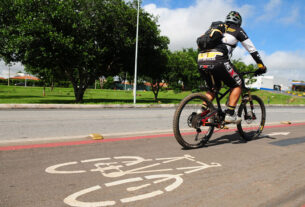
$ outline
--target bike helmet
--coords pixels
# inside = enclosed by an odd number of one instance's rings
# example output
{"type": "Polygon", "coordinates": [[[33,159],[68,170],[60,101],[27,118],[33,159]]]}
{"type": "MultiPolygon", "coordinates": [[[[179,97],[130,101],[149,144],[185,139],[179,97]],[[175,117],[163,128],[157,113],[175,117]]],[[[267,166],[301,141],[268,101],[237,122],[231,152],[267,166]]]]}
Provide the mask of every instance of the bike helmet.
{"type": "Polygon", "coordinates": [[[227,15],[225,22],[227,23],[231,23],[235,24],[239,26],[241,26],[242,22],[242,18],[240,14],[238,13],[240,12],[232,11],[227,15]]]}

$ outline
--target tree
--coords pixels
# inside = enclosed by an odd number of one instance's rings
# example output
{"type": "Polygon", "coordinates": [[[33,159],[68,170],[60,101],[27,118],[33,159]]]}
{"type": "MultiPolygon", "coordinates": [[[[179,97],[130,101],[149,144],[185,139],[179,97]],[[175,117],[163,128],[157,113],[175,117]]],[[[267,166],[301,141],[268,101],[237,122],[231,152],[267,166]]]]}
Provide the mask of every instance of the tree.
{"type": "MultiPolygon", "coordinates": [[[[237,68],[238,72],[254,72],[257,68],[258,67],[252,64],[247,65],[239,59],[237,60],[232,60],[232,62],[236,68],[237,68]]],[[[255,79],[254,74],[248,74],[250,75],[246,75],[245,77],[247,81],[246,84],[251,84],[257,80],[255,79]]]]}
{"type": "Polygon", "coordinates": [[[145,77],[144,79],[150,83],[150,86],[154,95],[154,99],[157,103],[158,99],[158,95],[160,90],[163,86],[165,84],[164,79],[165,81],[168,74],[168,68],[166,67],[168,60],[168,50],[164,49],[161,51],[155,51],[155,55],[152,56],[148,62],[145,72],[143,73],[145,77]]]}
{"type": "Polygon", "coordinates": [[[139,57],[139,75],[144,76],[144,79],[150,83],[150,86],[154,95],[154,100],[158,102],[158,96],[160,89],[164,86],[164,81],[168,72],[167,70],[168,56],[168,48],[169,40],[166,36],[161,36],[157,24],[157,19],[152,17],[151,15],[143,11],[143,21],[151,23],[147,24],[141,25],[140,36],[141,40],[140,43],[142,44],[139,51],[140,56],[139,57]],[[149,33],[152,34],[154,35],[149,35],[149,33]]]}
{"type": "Polygon", "coordinates": [[[200,75],[198,71],[197,62],[197,58],[195,58],[195,54],[198,53],[192,49],[188,49],[188,50],[177,51],[169,54],[169,61],[168,65],[169,69],[168,81],[171,86],[172,87],[178,89],[182,88],[186,90],[189,90],[198,89],[201,84],[201,79],[200,75]]]}
{"type": "MultiPolygon", "coordinates": [[[[139,76],[146,80],[145,81],[149,82],[156,102],[158,99],[158,94],[164,83],[162,82],[167,72],[166,70],[167,68],[168,55],[167,54],[168,50],[169,38],[160,34],[161,33],[157,23],[158,19],[144,10],[140,8],[140,17],[139,24],[140,22],[139,33],[139,47],[138,68],[138,72],[139,76]]],[[[125,66],[132,66],[123,68],[124,72],[130,74],[134,74],[134,56],[124,56],[126,57],[123,61],[125,66]]],[[[137,0],[135,0],[129,5],[136,9],[137,7],[137,0]]],[[[129,48],[131,49],[125,53],[134,54],[134,48],[129,48]]]]}
{"type": "Polygon", "coordinates": [[[46,94],[45,89],[48,85],[49,86],[51,87],[51,91],[53,91],[54,85],[55,82],[64,81],[68,80],[66,79],[68,78],[64,75],[66,74],[58,73],[61,71],[59,70],[44,68],[34,68],[29,66],[25,66],[25,71],[33,75],[34,75],[40,79],[43,85],[43,96],[47,95],[46,94]]]}
{"type": "MultiPolygon", "coordinates": [[[[136,10],[132,3],[126,3],[122,0],[21,0],[17,1],[13,0],[5,0],[0,2],[0,20],[3,24],[0,25],[0,55],[4,58],[6,62],[20,62],[32,69],[39,70],[51,69],[67,76],[73,85],[76,102],[82,102],[84,93],[88,86],[92,84],[98,77],[116,74],[120,71],[125,70],[130,71],[132,64],[131,60],[134,59],[136,10]]],[[[139,46],[141,51],[151,48],[155,48],[158,44],[152,39],[159,34],[152,30],[147,29],[142,35],[139,46]]],[[[155,23],[151,16],[144,12],[141,12],[141,23],[149,27],[155,23]]]]}

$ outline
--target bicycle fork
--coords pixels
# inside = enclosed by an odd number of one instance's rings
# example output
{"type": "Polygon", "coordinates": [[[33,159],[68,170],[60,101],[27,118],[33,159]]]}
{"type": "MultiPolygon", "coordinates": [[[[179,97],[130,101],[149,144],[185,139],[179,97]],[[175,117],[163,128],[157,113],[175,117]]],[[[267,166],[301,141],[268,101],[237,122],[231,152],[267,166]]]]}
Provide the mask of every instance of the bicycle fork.
{"type": "Polygon", "coordinates": [[[243,104],[245,105],[244,110],[245,115],[244,116],[245,120],[255,120],[256,118],[254,106],[250,91],[248,91],[248,97],[243,97],[243,104]],[[252,114],[249,114],[246,106],[247,101],[249,101],[250,107],[250,113],[252,114]]]}

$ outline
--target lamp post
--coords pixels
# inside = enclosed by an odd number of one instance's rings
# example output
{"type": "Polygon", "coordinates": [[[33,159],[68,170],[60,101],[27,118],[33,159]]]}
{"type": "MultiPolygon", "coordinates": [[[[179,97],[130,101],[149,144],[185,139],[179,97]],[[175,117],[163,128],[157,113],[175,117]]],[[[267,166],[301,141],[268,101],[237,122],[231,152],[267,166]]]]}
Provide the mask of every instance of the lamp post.
{"type": "Polygon", "coordinates": [[[137,17],[137,22],[136,37],[136,41],[135,58],[135,65],[134,82],[134,88],[133,92],[134,98],[134,104],[136,104],[136,98],[137,82],[137,70],[138,54],[138,41],[139,25],[139,15],[140,3],[139,1],[141,0],[138,0],[137,17]]]}
{"type": "Polygon", "coordinates": [[[9,64],[8,71],[9,71],[8,78],[8,86],[10,86],[10,66],[9,64]]]}

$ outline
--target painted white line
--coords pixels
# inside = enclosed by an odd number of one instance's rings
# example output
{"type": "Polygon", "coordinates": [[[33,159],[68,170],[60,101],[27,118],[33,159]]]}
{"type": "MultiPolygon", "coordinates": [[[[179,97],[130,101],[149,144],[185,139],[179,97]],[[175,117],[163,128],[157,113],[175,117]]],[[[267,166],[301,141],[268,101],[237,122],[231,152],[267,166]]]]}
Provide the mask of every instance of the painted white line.
{"type": "Polygon", "coordinates": [[[209,168],[222,166],[218,163],[207,164],[195,160],[195,158],[190,155],[186,154],[183,156],[177,157],[161,158],[147,159],[137,156],[121,156],[110,158],[98,158],[72,162],[63,163],[48,167],[45,171],[48,173],[59,174],[64,174],[83,173],[88,171],[61,171],[57,169],[59,168],[84,163],[96,162],[115,159],[114,160],[118,162],[105,162],[95,163],[96,169],[91,169],[89,172],[101,171],[103,176],[113,178],[131,174],[154,173],[144,176],[117,180],[102,184],[104,185],[103,190],[107,191],[109,187],[114,187],[127,184],[125,190],[129,193],[131,197],[125,197],[116,201],[112,200],[108,200],[96,202],[84,202],[77,199],[82,198],[85,200],[88,194],[102,189],[101,185],[97,185],[92,187],[81,190],[66,197],[64,201],[67,205],[75,207],[97,207],[112,206],[119,202],[124,203],[128,203],[154,197],[174,190],[180,187],[184,181],[182,177],[186,174],[197,172],[209,168]],[[188,167],[182,167],[174,169],[161,169],[164,167],[157,169],[153,168],[168,163],[182,161],[180,160],[188,161],[193,164],[188,167]],[[143,167],[136,168],[126,171],[122,171],[120,167],[135,165],[145,161],[150,161],[154,162],[159,161],[163,161],[163,163],[158,163],[147,165],[143,167]],[[173,171],[176,170],[183,170],[183,173],[175,174],[155,174],[155,172],[173,171]],[[147,187],[150,187],[144,190],[145,194],[136,194],[144,191],[137,191],[147,187]],[[161,189],[150,189],[154,185],[158,185],[161,189]],[[107,174],[103,172],[110,170],[112,172],[107,174]],[[157,184],[161,183],[165,183],[166,186],[157,184]],[[123,163],[126,165],[121,165],[118,163],[123,163]],[[118,170],[117,172],[113,172],[113,170],[118,170]],[[148,191],[153,190],[152,193],[148,191]],[[132,160],[125,160],[130,159],[132,160]]]}
{"type": "Polygon", "coordinates": [[[158,158],[155,160],[168,160],[161,163],[163,163],[163,164],[167,163],[174,162],[185,159],[191,161],[195,161],[195,157],[194,157],[190,155],[184,155],[183,157],[179,157],[165,158],[158,158]]]}
{"type": "Polygon", "coordinates": [[[136,196],[125,198],[121,199],[121,202],[124,203],[132,202],[145,199],[157,196],[163,194],[163,191],[159,190],[157,191],[156,191],[149,193],[136,196]]]}
{"type": "Polygon", "coordinates": [[[281,135],[286,136],[290,134],[290,132],[273,132],[275,133],[267,134],[269,136],[274,136],[281,135]]]}
{"type": "Polygon", "coordinates": [[[47,168],[46,168],[45,172],[52,174],[71,174],[84,173],[87,172],[82,170],[78,171],[58,171],[57,169],[61,167],[72,165],[78,164],[78,162],[67,162],[69,163],[64,163],[51,166],[47,168]]]}
{"type": "Polygon", "coordinates": [[[97,207],[112,206],[116,204],[116,202],[114,201],[110,201],[92,202],[82,202],[77,200],[77,198],[81,196],[97,190],[101,189],[101,186],[97,185],[90,188],[85,189],[81,191],[75,193],[69,196],[64,199],[64,203],[65,203],[68,205],[75,207],[97,207]]]}
{"type": "Polygon", "coordinates": [[[197,166],[189,167],[177,168],[177,170],[188,170],[190,171],[186,171],[183,173],[188,174],[193,173],[199,171],[209,168],[215,167],[219,167],[222,165],[218,163],[211,163],[211,165],[208,165],[208,164],[197,161],[196,163],[201,165],[197,166]]]}
{"type": "Polygon", "coordinates": [[[147,173],[158,172],[171,171],[174,169],[167,169],[153,170],[143,171],[139,171],[141,170],[154,167],[157,166],[161,165],[159,164],[161,163],[158,163],[150,165],[144,167],[133,169],[128,171],[127,170],[125,174],[138,174],[147,173]]]}
{"type": "Polygon", "coordinates": [[[100,161],[109,160],[112,158],[99,158],[95,159],[85,160],[81,161],[82,163],[95,162],[100,161]]]}
{"type": "Polygon", "coordinates": [[[172,184],[166,187],[165,190],[168,191],[168,192],[173,190],[177,188],[183,183],[183,179],[180,177],[184,174],[170,175],[172,174],[162,174],[164,175],[160,174],[162,175],[155,175],[145,176],[145,178],[149,179],[164,178],[153,182],[155,183],[155,184],[167,181],[173,179],[175,179],[175,182],[172,184]]]}
{"type": "Polygon", "coordinates": [[[135,191],[149,186],[152,184],[145,184],[143,185],[138,186],[134,187],[131,187],[127,188],[127,191],[132,192],[130,191],[135,191]]]}
{"type": "Polygon", "coordinates": [[[133,182],[143,181],[144,180],[140,177],[135,177],[137,178],[132,178],[128,179],[120,180],[109,183],[105,183],[105,186],[108,187],[119,185],[128,183],[133,182]]]}
{"type": "Polygon", "coordinates": [[[117,156],[119,157],[114,157],[114,159],[135,159],[132,161],[125,161],[121,162],[123,163],[127,166],[130,166],[139,164],[145,161],[152,161],[152,159],[145,159],[141,157],[137,156],[117,156]]]}

